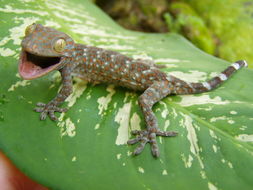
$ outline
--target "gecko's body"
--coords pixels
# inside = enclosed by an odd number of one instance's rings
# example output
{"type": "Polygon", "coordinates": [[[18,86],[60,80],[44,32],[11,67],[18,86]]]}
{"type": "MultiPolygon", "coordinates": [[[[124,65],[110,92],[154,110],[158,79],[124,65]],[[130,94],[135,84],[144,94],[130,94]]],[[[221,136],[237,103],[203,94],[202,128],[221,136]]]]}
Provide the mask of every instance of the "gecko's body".
{"type": "Polygon", "coordinates": [[[57,107],[72,93],[72,76],[74,75],[94,83],[109,83],[125,87],[139,91],[143,91],[143,93],[139,98],[139,103],[145,118],[147,129],[140,131],[134,131],[131,133],[138,136],[128,141],[128,144],[140,143],[134,152],[135,155],[140,154],[146,143],[150,143],[152,152],[155,157],[159,157],[159,151],[155,136],[174,136],[178,133],[174,132],[160,131],[157,120],[152,110],[152,106],[163,98],[171,94],[191,94],[205,92],[209,91],[215,88],[224,81],[235,71],[246,65],[246,61],[237,61],[225,70],[218,76],[213,78],[206,82],[200,83],[189,83],[169,75],[162,71],[152,62],[143,60],[136,60],[116,52],[95,47],[77,44],[67,35],[54,29],[37,24],[34,24],[27,27],[26,31],[26,35],[22,42],[22,49],[19,66],[19,73],[25,79],[33,79],[44,75],[53,70],[60,70],[62,78],[62,88],[55,98],[47,104],[42,103],[38,103],[34,111],[41,112],[41,120],[45,119],[47,115],[53,120],[57,119],[53,113],[66,111],[66,109],[57,107]]]}

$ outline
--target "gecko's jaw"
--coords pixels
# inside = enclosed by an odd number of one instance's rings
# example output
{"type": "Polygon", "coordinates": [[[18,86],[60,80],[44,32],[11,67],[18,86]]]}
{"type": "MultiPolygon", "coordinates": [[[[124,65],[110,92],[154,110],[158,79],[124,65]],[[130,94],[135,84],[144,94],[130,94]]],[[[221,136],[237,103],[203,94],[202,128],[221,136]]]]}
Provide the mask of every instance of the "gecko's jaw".
{"type": "Polygon", "coordinates": [[[30,53],[26,51],[22,51],[21,54],[19,62],[19,73],[21,77],[28,80],[40,77],[47,74],[49,72],[56,69],[59,65],[61,61],[61,57],[50,57],[40,56],[30,53]]]}

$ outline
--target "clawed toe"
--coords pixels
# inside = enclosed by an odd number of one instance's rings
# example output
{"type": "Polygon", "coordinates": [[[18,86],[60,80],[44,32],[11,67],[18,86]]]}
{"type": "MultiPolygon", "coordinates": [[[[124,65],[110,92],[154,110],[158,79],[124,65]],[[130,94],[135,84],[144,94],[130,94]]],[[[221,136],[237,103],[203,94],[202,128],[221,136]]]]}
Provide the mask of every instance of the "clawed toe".
{"type": "Polygon", "coordinates": [[[51,120],[55,120],[59,119],[55,116],[55,112],[66,112],[67,110],[67,108],[60,108],[56,106],[49,103],[50,104],[45,104],[40,102],[36,104],[39,107],[34,108],[34,111],[42,113],[40,115],[40,120],[45,120],[47,116],[48,115],[51,120]]]}
{"type": "Polygon", "coordinates": [[[178,133],[174,131],[157,131],[156,134],[158,136],[171,137],[176,136],[178,133]]]}
{"type": "Polygon", "coordinates": [[[144,148],[147,143],[150,143],[151,147],[151,151],[153,156],[155,157],[159,157],[160,153],[159,152],[159,148],[156,140],[156,136],[172,137],[177,135],[177,132],[171,131],[157,131],[155,132],[151,130],[135,130],[131,132],[133,135],[137,135],[137,137],[132,139],[128,140],[127,144],[132,145],[138,143],[140,144],[136,147],[136,148],[133,153],[134,155],[138,155],[142,152],[144,148]]]}

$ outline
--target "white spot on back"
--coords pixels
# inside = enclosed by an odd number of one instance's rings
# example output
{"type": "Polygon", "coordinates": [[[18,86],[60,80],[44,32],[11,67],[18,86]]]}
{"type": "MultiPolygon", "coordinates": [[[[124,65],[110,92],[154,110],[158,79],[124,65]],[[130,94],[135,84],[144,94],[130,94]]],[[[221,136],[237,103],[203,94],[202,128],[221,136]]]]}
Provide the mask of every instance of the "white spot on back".
{"type": "Polygon", "coordinates": [[[145,70],[141,73],[145,74],[153,72],[149,69],[150,70],[145,70]]]}

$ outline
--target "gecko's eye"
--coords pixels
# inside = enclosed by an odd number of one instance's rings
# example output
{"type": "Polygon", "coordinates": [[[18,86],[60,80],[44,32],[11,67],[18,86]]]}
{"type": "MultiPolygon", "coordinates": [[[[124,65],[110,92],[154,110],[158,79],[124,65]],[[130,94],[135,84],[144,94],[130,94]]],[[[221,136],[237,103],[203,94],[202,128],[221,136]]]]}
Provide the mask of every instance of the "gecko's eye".
{"type": "Polygon", "coordinates": [[[59,53],[61,53],[64,49],[66,45],[66,41],[63,39],[58,39],[54,44],[54,50],[59,53]]]}
{"type": "Polygon", "coordinates": [[[27,27],[26,26],[25,32],[25,36],[27,36],[32,33],[35,29],[36,28],[36,24],[34,23],[32,24],[27,27]]]}

